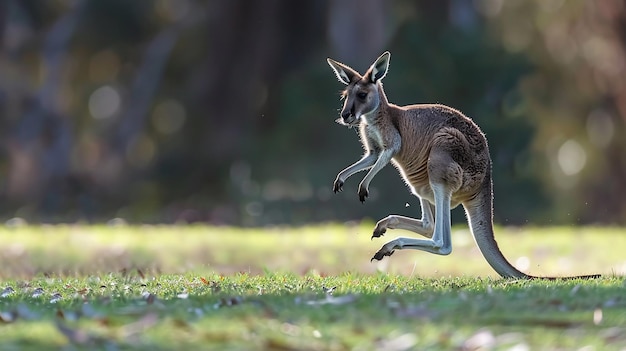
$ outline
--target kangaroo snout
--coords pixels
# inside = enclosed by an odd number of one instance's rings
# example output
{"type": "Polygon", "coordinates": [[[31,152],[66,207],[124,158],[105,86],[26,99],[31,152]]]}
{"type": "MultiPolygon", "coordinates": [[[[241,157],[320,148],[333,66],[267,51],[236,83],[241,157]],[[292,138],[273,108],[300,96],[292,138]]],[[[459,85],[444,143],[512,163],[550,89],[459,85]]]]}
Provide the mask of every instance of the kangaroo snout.
{"type": "Polygon", "coordinates": [[[343,117],[343,123],[350,126],[358,124],[357,118],[353,115],[352,114],[348,114],[348,115],[343,117]]]}
{"type": "Polygon", "coordinates": [[[346,112],[348,113],[343,113],[342,116],[341,116],[344,122],[349,124],[355,120],[354,115],[350,112],[346,112]]]}
{"type": "Polygon", "coordinates": [[[344,123],[349,125],[354,124],[358,121],[354,112],[354,107],[350,109],[344,109],[341,114],[341,117],[344,123]]]}

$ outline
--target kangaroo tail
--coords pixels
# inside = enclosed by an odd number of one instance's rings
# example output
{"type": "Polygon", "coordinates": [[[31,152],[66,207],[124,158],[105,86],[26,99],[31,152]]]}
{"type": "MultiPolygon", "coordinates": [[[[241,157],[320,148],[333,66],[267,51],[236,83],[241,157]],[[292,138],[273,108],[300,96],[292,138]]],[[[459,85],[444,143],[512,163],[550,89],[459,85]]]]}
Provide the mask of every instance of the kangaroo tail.
{"type": "Polygon", "coordinates": [[[600,278],[600,274],[569,277],[538,277],[525,274],[514,267],[504,256],[500,250],[494,236],[493,221],[493,195],[491,178],[489,172],[481,190],[474,199],[464,204],[464,206],[472,234],[481,253],[492,268],[500,275],[505,278],[524,279],[544,279],[549,280],[572,279],[589,279],[600,278]]]}

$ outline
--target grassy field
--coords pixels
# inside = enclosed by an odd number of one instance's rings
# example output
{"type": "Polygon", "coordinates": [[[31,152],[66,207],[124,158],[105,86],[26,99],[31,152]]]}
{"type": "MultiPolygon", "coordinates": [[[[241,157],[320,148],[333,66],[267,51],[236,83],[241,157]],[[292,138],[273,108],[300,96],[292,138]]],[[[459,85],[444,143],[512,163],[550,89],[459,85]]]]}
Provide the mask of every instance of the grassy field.
{"type": "Polygon", "coordinates": [[[29,226],[0,228],[0,350],[58,349],[149,350],[191,349],[242,350],[618,350],[626,349],[626,280],[616,275],[625,273],[626,230],[615,228],[498,228],[498,240],[505,255],[522,270],[539,275],[560,275],[602,273],[606,276],[596,280],[542,281],[499,280],[482,258],[466,229],[458,228],[453,233],[454,252],[446,258],[417,251],[398,252],[379,263],[369,263],[370,257],[385,241],[406,233],[391,230],[384,239],[369,240],[372,223],[253,229],[194,226],[167,227],[163,226],[29,226]]]}

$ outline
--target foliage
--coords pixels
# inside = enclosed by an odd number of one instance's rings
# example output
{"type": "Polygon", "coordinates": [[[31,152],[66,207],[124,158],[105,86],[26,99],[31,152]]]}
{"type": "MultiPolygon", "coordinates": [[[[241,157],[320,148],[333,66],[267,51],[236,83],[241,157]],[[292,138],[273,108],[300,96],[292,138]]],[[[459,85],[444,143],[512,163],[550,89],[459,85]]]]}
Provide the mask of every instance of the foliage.
{"type": "Polygon", "coordinates": [[[404,204],[418,204],[392,169],[386,170],[374,182],[369,204],[357,207],[351,181],[345,195],[331,197],[330,186],[337,171],[360,157],[361,149],[353,132],[335,125],[339,86],[324,61],[329,55],[362,70],[384,49],[392,51],[391,70],[385,82],[392,103],[442,102],[460,109],[479,123],[488,137],[494,162],[495,218],[499,223],[555,223],[624,222],[623,117],[626,113],[621,79],[625,54],[620,32],[625,12],[617,0],[599,3],[575,1],[396,1],[391,3],[370,1],[357,5],[328,1],[299,3],[283,0],[268,4],[243,1],[164,0],[132,3],[120,0],[68,1],[9,0],[0,4],[1,56],[0,108],[5,118],[0,121],[2,133],[0,217],[21,217],[33,222],[101,221],[116,217],[144,223],[204,222],[241,225],[300,224],[319,221],[384,217],[391,212],[419,216],[404,204]]]}

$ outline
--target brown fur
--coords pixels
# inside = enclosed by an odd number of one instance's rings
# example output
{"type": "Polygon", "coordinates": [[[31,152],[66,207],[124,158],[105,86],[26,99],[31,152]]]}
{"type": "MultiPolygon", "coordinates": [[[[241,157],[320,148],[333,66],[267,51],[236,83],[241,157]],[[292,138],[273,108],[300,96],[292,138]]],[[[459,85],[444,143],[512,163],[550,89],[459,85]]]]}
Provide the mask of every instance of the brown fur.
{"type": "Polygon", "coordinates": [[[340,81],[348,86],[343,93],[344,104],[339,121],[349,126],[359,126],[361,139],[366,153],[361,159],[338,174],[333,187],[334,192],[341,191],[345,180],[356,172],[369,170],[359,186],[358,194],[361,201],[367,199],[369,183],[381,168],[390,162],[396,166],[413,193],[419,197],[422,208],[422,220],[392,215],[377,222],[373,237],[380,237],[389,229],[406,229],[422,235],[429,239],[397,238],[383,245],[373,258],[379,260],[392,254],[397,249],[417,249],[446,256],[452,249],[450,234],[450,209],[462,204],[465,208],[472,233],[483,255],[491,266],[503,277],[518,278],[535,278],[521,272],[511,265],[501,253],[493,235],[491,161],[486,138],[478,126],[470,119],[454,108],[437,104],[398,106],[388,102],[381,81],[388,71],[390,53],[383,53],[363,76],[351,68],[334,60],[327,60],[340,81]]]}
{"type": "MultiPolygon", "coordinates": [[[[432,193],[428,191],[430,184],[430,176],[439,177],[449,184],[458,183],[454,185],[455,190],[452,195],[452,208],[476,195],[481,189],[485,174],[490,162],[485,138],[475,123],[458,111],[447,106],[430,104],[399,107],[389,103],[388,107],[382,104],[379,113],[387,113],[393,122],[392,128],[397,128],[398,132],[403,140],[400,151],[393,157],[393,161],[400,171],[407,184],[413,189],[426,189],[421,192],[417,191],[416,195],[432,200],[432,193]],[[449,167],[445,169],[438,169],[442,163],[433,163],[429,170],[428,161],[433,148],[447,155],[451,162],[449,167]]],[[[379,129],[388,128],[384,123],[379,123],[379,129]]]]}

